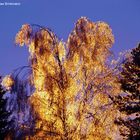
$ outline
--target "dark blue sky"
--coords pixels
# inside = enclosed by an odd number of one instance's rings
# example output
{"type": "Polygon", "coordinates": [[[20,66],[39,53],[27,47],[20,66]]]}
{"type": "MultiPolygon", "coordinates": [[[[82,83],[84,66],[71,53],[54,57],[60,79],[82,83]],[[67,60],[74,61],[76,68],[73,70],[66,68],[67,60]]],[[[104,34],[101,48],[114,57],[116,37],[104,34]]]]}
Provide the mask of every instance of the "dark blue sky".
{"type": "Polygon", "coordinates": [[[140,40],[140,0],[4,0],[0,0],[0,2],[21,2],[21,6],[0,6],[0,74],[4,75],[10,73],[14,69],[20,66],[27,65],[28,61],[28,53],[27,48],[19,48],[14,45],[14,38],[16,34],[20,28],[22,24],[27,23],[33,23],[49,27],[56,33],[59,38],[63,38],[63,41],[67,39],[68,35],[72,30],[77,19],[82,16],[86,16],[93,21],[104,21],[108,23],[111,27],[113,31],[115,38],[115,43],[113,46],[113,50],[116,54],[121,51],[135,47],[140,40]]]}

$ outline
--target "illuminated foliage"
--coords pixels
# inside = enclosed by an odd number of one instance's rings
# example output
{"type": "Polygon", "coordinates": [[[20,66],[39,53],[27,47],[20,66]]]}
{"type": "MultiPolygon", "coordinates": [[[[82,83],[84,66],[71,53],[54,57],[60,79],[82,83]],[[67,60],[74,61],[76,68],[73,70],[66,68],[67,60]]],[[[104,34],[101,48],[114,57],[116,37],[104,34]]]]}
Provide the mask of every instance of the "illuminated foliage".
{"type": "Polygon", "coordinates": [[[95,23],[84,17],[82,17],[77,22],[74,29],[69,36],[67,42],[65,43],[61,41],[55,36],[53,32],[44,27],[33,25],[24,24],[16,36],[16,44],[28,46],[30,54],[30,66],[32,71],[30,84],[35,87],[34,93],[30,96],[29,101],[33,108],[33,111],[36,117],[34,132],[34,136],[25,136],[26,139],[34,139],[41,138],[45,140],[49,139],[56,140],[54,139],[71,140],[79,140],[83,139],[90,140],[94,139],[97,140],[108,140],[116,137],[117,128],[114,124],[114,119],[118,112],[113,105],[109,97],[112,96],[118,95],[120,91],[119,84],[117,83],[116,74],[111,69],[107,63],[107,60],[110,54],[109,50],[114,42],[114,38],[111,30],[108,24],[101,22],[95,23]]]}
{"type": "Polygon", "coordinates": [[[13,84],[14,84],[14,80],[12,79],[10,75],[8,75],[4,77],[2,81],[2,86],[3,86],[8,90],[10,90],[13,84]]]}
{"type": "Polygon", "coordinates": [[[31,30],[30,25],[26,24],[22,26],[21,31],[20,30],[18,34],[17,34],[15,43],[20,45],[21,46],[25,45],[23,44],[28,45],[29,43],[29,39],[31,35],[31,30]]]}

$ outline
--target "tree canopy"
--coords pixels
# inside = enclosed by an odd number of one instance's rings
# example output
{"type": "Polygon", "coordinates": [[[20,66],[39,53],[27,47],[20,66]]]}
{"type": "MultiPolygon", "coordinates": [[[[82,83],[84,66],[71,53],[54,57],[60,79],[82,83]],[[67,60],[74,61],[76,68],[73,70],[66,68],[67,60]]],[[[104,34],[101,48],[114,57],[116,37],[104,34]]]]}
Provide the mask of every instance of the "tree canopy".
{"type": "Polygon", "coordinates": [[[133,139],[131,140],[139,139],[140,137],[140,43],[138,46],[131,51],[131,53],[128,58],[127,57],[122,65],[121,77],[120,78],[121,88],[125,93],[124,97],[120,95],[116,97],[116,98],[114,101],[117,105],[119,109],[122,113],[126,114],[127,117],[123,118],[123,117],[116,120],[116,123],[120,125],[121,126],[120,130],[122,135],[127,139],[133,139]]]}
{"type": "Polygon", "coordinates": [[[14,125],[12,127],[14,131],[12,137],[14,139],[27,139],[35,140],[33,139],[54,140],[111,140],[120,138],[120,133],[124,135],[121,131],[125,132],[124,126],[126,126],[129,134],[124,134],[131,138],[139,135],[139,117],[135,120],[129,120],[129,121],[122,119],[122,112],[126,112],[126,116],[132,114],[136,114],[137,117],[139,113],[139,94],[140,84],[139,80],[140,76],[139,65],[140,67],[139,58],[140,47],[132,50],[131,57],[128,58],[121,64],[122,68],[118,67],[118,65],[112,65],[110,60],[111,52],[110,50],[114,42],[114,37],[110,26],[104,22],[93,22],[85,17],[81,17],[76,23],[73,30],[69,35],[67,41],[60,40],[50,29],[34,24],[24,24],[16,35],[15,40],[15,44],[23,47],[27,47],[29,51],[29,65],[16,69],[9,75],[4,78],[2,84],[10,93],[8,100],[7,107],[12,113],[9,118],[14,121],[14,125]],[[123,130],[118,128],[118,124],[123,125],[123,130]]]}

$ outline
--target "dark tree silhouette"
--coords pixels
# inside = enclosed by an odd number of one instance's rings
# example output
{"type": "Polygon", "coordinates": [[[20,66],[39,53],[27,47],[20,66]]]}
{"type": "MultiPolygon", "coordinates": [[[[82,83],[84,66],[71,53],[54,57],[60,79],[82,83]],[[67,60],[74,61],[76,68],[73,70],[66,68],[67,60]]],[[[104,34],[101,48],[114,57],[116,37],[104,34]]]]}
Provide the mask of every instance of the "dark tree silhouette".
{"type": "Polygon", "coordinates": [[[114,101],[117,105],[119,109],[122,113],[126,114],[127,117],[118,119],[114,122],[121,126],[120,131],[121,135],[125,138],[127,139],[134,140],[140,139],[140,44],[135,48],[131,51],[130,57],[127,58],[122,66],[122,68],[120,80],[122,90],[125,92],[125,95],[121,96],[117,96],[115,100],[114,101]]]}
{"type": "MultiPolygon", "coordinates": [[[[0,86],[0,139],[3,140],[8,133],[10,128],[9,127],[10,122],[8,122],[8,116],[11,114],[7,111],[6,110],[6,104],[7,100],[3,98],[3,96],[6,92],[2,87],[1,83],[0,86]]],[[[0,80],[1,82],[1,78],[0,76],[0,80]]]]}

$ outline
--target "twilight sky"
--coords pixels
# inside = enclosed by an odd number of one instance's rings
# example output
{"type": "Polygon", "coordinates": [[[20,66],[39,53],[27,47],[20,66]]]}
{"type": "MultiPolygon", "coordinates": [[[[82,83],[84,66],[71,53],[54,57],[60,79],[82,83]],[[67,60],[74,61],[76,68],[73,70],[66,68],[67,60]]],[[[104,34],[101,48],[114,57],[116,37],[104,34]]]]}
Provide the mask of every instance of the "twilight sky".
{"type": "Polygon", "coordinates": [[[82,16],[86,16],[87,17],[94,22],[99,21],[104,21],[108,23],[111,27],[113,31],[115,38],[115,43],[112,48],[115,54],[121,51],[134,48],[140,41],[140,0],[0,0],[0,2],[19,2],[22,4],[19,6],[0,6],[0,75],[3,75],[11,73],[13,69],[20,67],[18,66],[23,66],[28,64],[28,51],[26,47],[21,48],[14,45],[14,38],[16,34],[20,28],[22,24],[27,23],[33,23],[45,26],[51,28],[55,32],[57,36],[65,41],[70,33],[74,27],[76,20],[82,16]]]}

